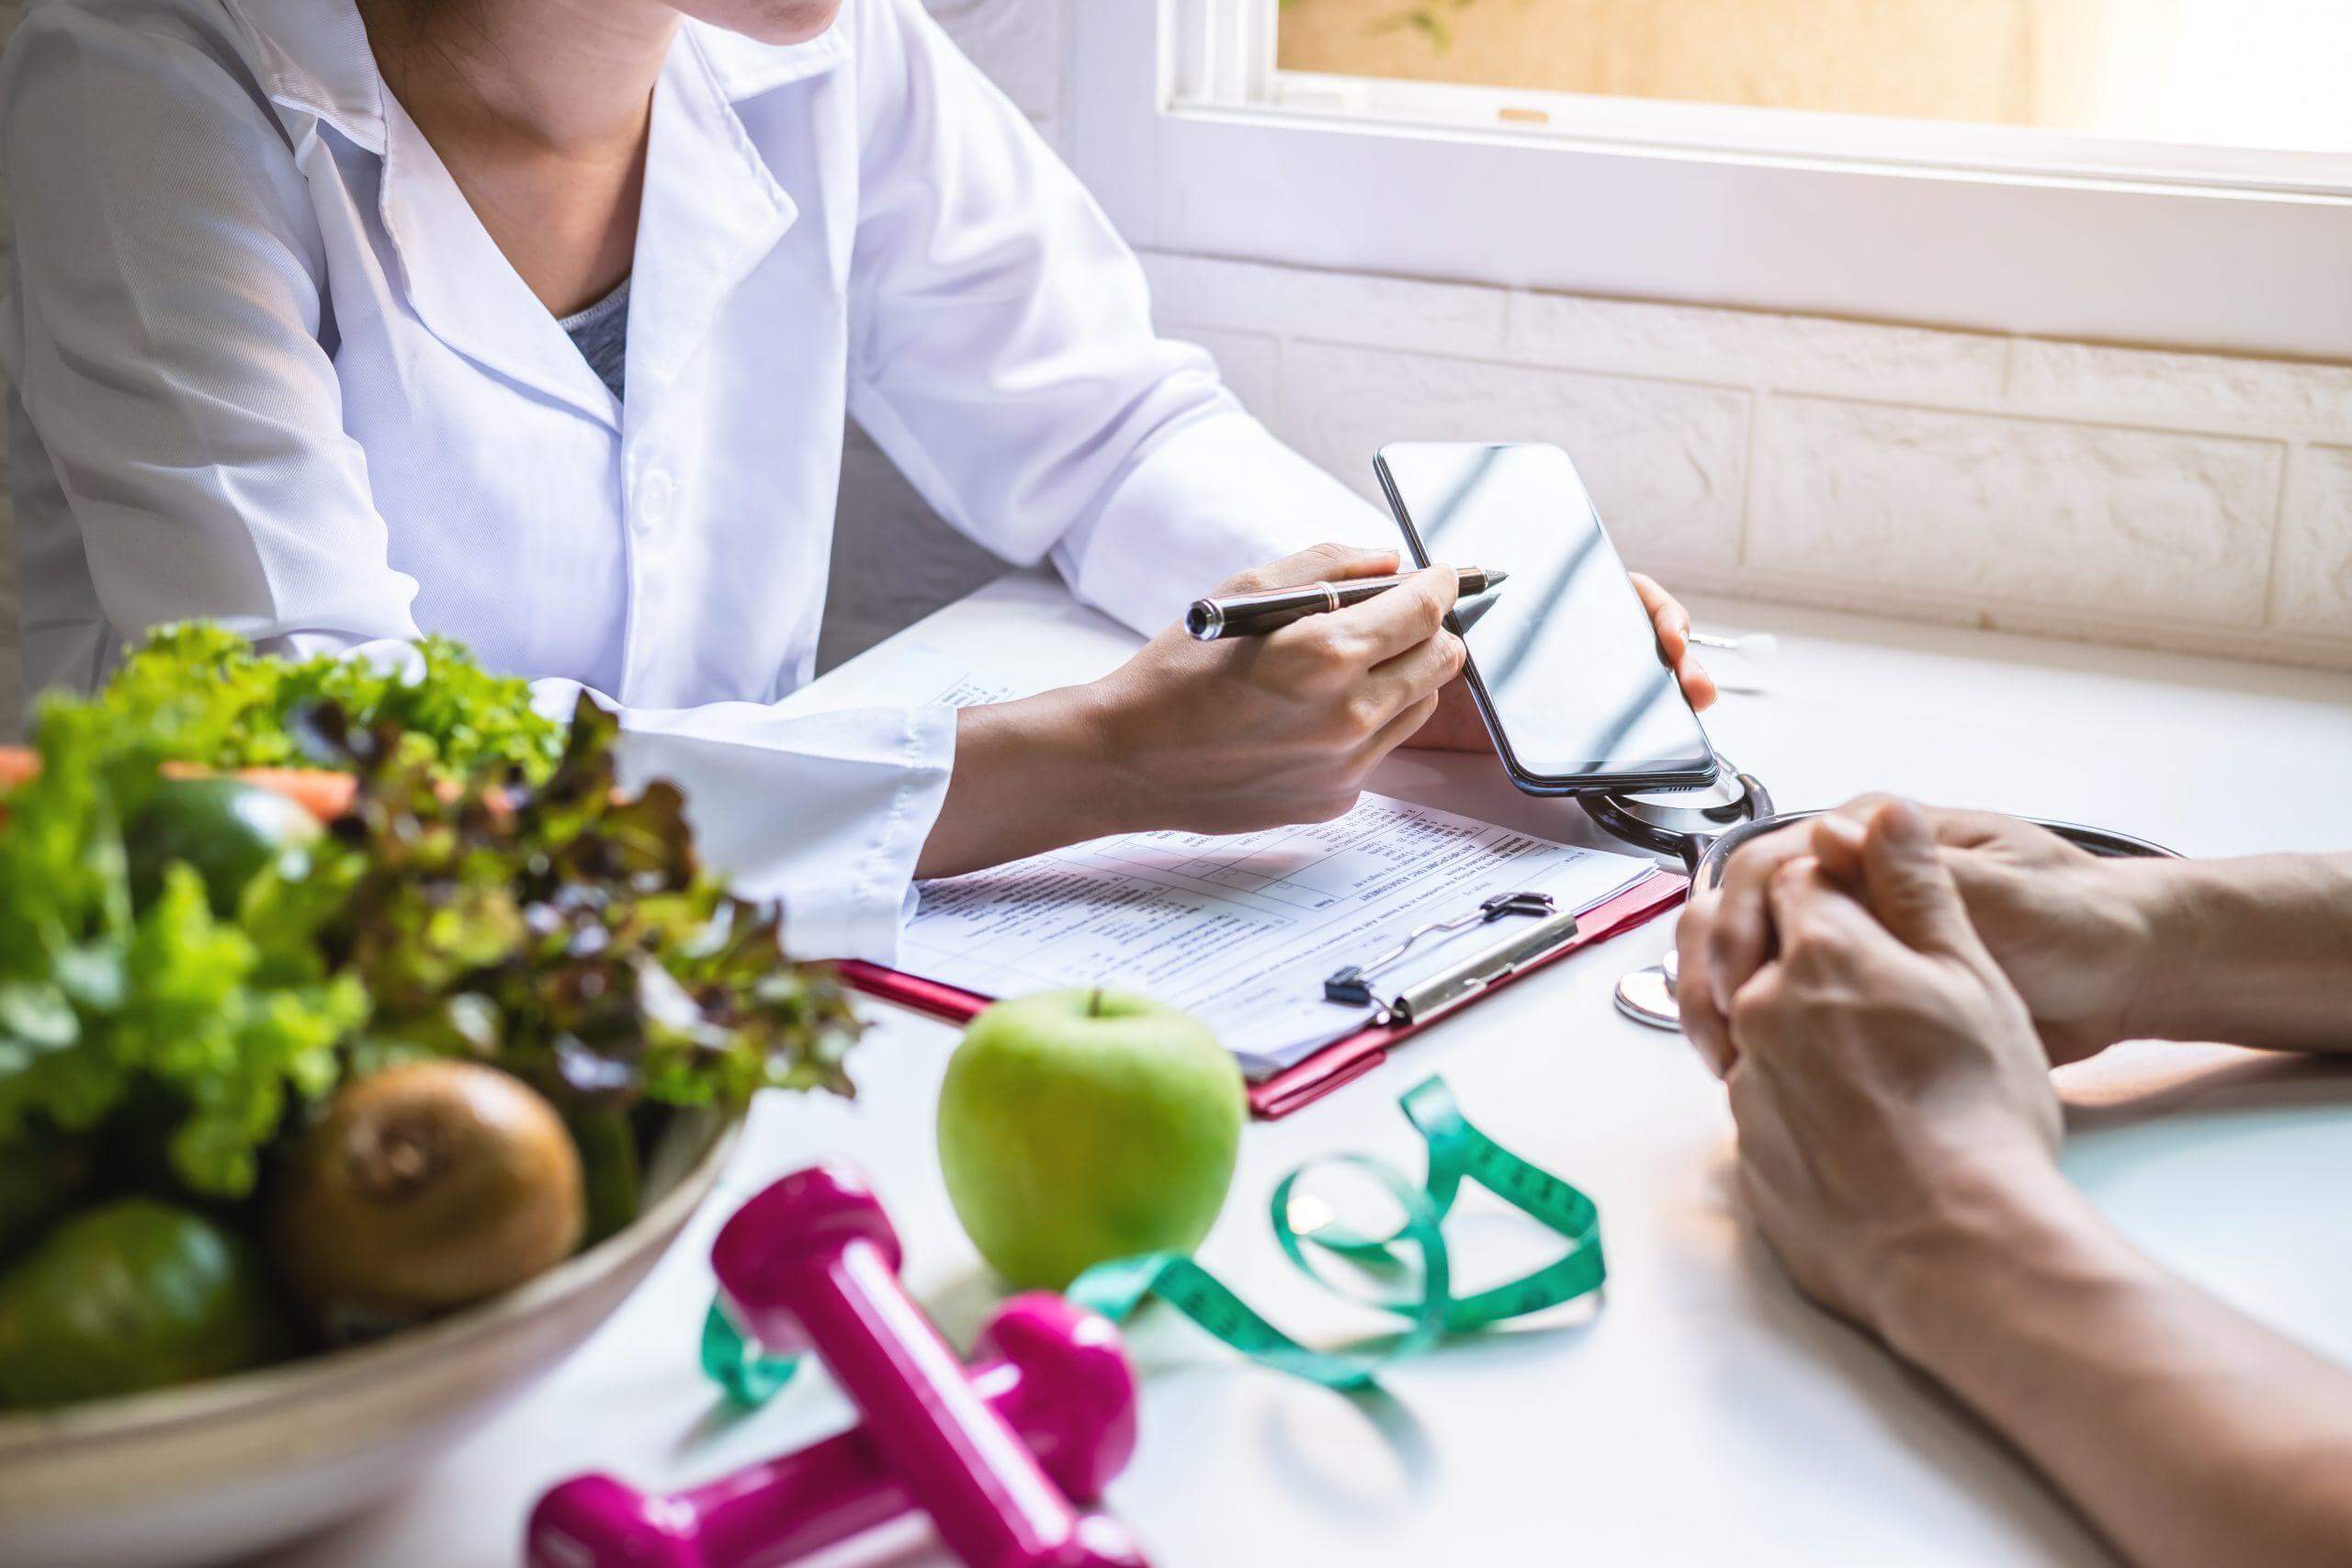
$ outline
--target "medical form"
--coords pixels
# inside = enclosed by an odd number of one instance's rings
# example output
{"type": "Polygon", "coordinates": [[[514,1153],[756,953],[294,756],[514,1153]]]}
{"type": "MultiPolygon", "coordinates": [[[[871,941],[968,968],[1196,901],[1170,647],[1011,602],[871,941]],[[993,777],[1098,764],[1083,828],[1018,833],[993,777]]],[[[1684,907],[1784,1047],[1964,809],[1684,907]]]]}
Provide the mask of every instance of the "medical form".
{"type": "MultiPolygon", "coordinates": [[[[1348,815],[1329,822],[1227,836],[1157,830],[1098,840],[982,872],[925,883],[901,943],[901,969],[988,996],[1093,985],[1139,992],[1193,1013],[1214,1031],[1253,1077],[1276,1072],[1371,1021],[1371,1009],[1326,1001],[1321,981],[1336,968],[1372,958],[1420,923],[1469,911],[1492,894],[1549,892],[1558,908],[1585,911],[1650,874],[1648,862],[1556,843],[1430,807],[1368,794],[1348,815]]],[[[1475,926],[1416,947],[1394,983],[1404,985],[1496,940],[1495,927],[1475,926]]]]}
{"type": "MultiPolygon", "coordinates": [[[[1558,908],[1582,913],[1652,874],[1650,861],[1558,843],[1542,836],[1389,796],[1366,794],[1351,812],[1333,821],[1228,836],[1152,830],[1097,840],[967,875],[922,884],[896,959],[899,970],[992,998],[1052,988],[1097,986],[1136,992],[1193,1013],[1219,1036],[1251,1078],[1268,1077],[1374,1021],[1373,1009],[1326,1001],[1321,982],[1336,969],[1374,958],[1420,924],[1465,914],[1495,894],[1548,892],[1558,908]]],[[[888,659],[842,670],[823,694],[828,702],[919,702],[960,706],[1012,699],[1087,672],[1005,648],[986,670],[912,636],[895,641],[888,659]]],[[[1382,972],[1380,984],[1389,995],[1496,942],[1508,926],[1475,925],[1417,943],[1404,962],[1382,972]]],[[[1105,667],[1125,654],[1126,633],[1099,637],[1105,667]]]]}

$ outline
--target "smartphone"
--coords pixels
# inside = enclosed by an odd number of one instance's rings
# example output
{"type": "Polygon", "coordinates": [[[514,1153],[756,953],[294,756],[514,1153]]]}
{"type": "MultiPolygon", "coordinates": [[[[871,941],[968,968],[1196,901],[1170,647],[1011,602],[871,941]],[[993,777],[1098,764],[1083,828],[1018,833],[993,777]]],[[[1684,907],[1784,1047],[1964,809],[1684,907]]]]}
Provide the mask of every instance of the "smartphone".
{"type": "Polygon", "coordinates": [[[1527,793],[1543,795],[1702,786],[1715,779],[1719,763],[1700,722],[1657,645],[1654,629],[1568,454],[1547,444],[1410,443],[1385,446],[1375,457],[1375,471],[1415,562],[1502,569],[1510,580],[1490,592],[1459,603],[1448,623],[1468,648],[1466,678],[1480,714],[1513,781],[1527,793]]]}

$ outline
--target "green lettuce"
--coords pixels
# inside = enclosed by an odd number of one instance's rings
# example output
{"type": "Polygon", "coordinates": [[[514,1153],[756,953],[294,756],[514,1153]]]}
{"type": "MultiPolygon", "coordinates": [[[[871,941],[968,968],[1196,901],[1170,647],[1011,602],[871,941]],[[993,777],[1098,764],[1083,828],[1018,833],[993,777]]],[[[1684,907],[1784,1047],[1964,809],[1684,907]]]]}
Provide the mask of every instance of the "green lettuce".
{"type": "Polygon", "coordinates": [[[45,708],[40,739],[43,771],[9,795],[0,842],[0,1146],[40,1135],[46,1126],[74,1134],[96,1128],[137,1091],[158,1092],[178,1110],[165,1149],[172,1170],[193,1192],[229,1199],[244,1195],[257,1178],[256,1154],[293,1104],[324,1090],[339,1076],[335,1045],[367,1016],[366,993],[355,976],[329,975],[312,942],[318,908],[306,926],[300,900],[277,899],[280,918],[229,922],[213,917],[196,873],[174,863],[158,897],[133,913],[120,827],[155,785],[153,763],[115,745],[98,707],[58,703],[45,708]]]}
{"type": "Polygon", "coordinates": [[[333,830],[358,868],[355,886],[320,938],[335,963],[363,980],[375,1006],[366,1033],[371,1051],[477,1055],[526,1078],[569,1111],[650,1102],[740,1106],[762,1087],[852,1092],[842,1063],[858,1028],[831,969],[786,960],[775,910],[734,897],[697,862],[678,790],[662,781],[628,798],[615,792],[615,718],[582,697],[559,766],[538,785],[435,787],[427,771],[396,760],[385,737],[343,732],[361,780],[354,807],[333,830]]]}
{"type": "Polygon", "coordinates": [[[259,654],[242,637],[209,623],[187,623],[158,629],[131,651],[96,701],[109,734],[135,743],[159,759],[221,769],[317,765],[304,751],[299,716],[330,704],[361,727],[392,726],[401,757],[451,777],[512,765],[531,777],[544,777],[561,752],[562,728],[531,708],[527,682],[485,671],[460,645],[441,637],[421,638],[422,671],[390,671],[329,653],[294,661],[259,654]]]}
{"type": "Polygon", "coordinates": [[[254,1190],[266,1152],[302,1106],[384,1061],[420,1055],[462,1055],[511,1070],[548,1093],[577,1128],[615,1123],[639,1103],[739,1107],[762,1087],[851,1092],[842,1063],[858,1028],[831,970],[786,960],[775,911],[735,898],[696,862],[678,792],[661,783],[628,799],[615,793],[615,719],[583,698],[568,730],[531,712],[523,682],[486,674],[452,643],[425,639],[426,676],[406,683],[336,660],[267,660],[219,628],[189,624],[157,634],[95,699],[48,698],[37,721],[40,772],[0,799],[0,1154],[108,1125],[115,1140],[154,1141],[175,1179],[201,1197],[235,1201],[254,1190]],[[172,762],[215,768],[322,764],[359,775],[354,807],[304,853],[285,856],[244,887],[230,917],[215,916],[194,870],[175,862],[144,908],[130,897],[123,834],[172,762]]]}

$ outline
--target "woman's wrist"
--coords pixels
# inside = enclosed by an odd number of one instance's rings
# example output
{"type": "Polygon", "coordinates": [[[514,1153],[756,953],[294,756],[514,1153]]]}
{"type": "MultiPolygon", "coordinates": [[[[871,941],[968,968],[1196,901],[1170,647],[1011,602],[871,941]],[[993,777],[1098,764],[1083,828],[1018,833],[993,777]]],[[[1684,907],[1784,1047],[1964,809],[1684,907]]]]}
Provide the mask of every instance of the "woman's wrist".
{"type": "Polygon", "coordinates": [[[1169,825],[1169,818],[1155,800],[1159,780],[1151,768],[1148,728],[1140,712],[1147,687],[1123,668],[1069,693],[1075,724],[1082,728],[1089,750],[1084,764],[1096,799],[1094,810],[1114,822],[1102,832],[1138,831],[1169,825]]]}
{"type": "Polygon", "coordinates": [[[1013,724],[1004,736],[1001,751],[1022,784],[1025,802],[1038,818],[1051,825],[1056,844],[1076,842],[1139,829],[1147,814],[1125,772],[1114,740],[1115,705],[1100,682],[1052,690],[995,710],[1013,724]]]}
{"type": "Polygon", "coordinates": [[[1079,686],[958,710],[955,764],[946,795],[916,868],[918,877],[951,875],[1135,828],[1142,814],[1110,758],[1106,731],[1108,716],[1102,694],[1094,686],[1079,686]]]}

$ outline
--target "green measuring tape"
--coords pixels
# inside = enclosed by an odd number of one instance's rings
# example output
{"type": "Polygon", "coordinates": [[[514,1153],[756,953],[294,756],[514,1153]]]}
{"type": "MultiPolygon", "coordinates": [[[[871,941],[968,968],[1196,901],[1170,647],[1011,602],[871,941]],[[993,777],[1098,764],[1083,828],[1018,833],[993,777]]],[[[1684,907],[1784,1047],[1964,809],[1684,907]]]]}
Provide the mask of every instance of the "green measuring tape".
{"type": "MultiPolygon", "coordinates": [[[[1312,1350],[1272,1325],[1188,1255],[1162,1251],[1108,1262],[1084,1271],[1066,1291],[1069,1299],[1119,1323],[1155,1296],[1252,1361],[1339,1390],[1363,1388],[1385,1366],[1424,1351],[1445,1335],[1468,1333],[1557,1306],[1599,1289],[1607,1277],[1596,1204],[1579,1190],[1493,1142],[1465,1120],[1442,1077],[1431,1077],[1403,1096],[1399,1106],[1428,1145],[1428,1173],[1417,1186],[1372,1156],[1342,1155],[1314,1160],[1287,1175],[1272,1194],[1271,1219],[1278,1243],[1294,1264],[1335,1294],[1405,1319],[1403,1331],[1372,1348],[1333,1351],[1312,1350]],[[1443,1223],[1466,1179],[1484,1188],[1564,1238],[1566,1251],[1529,1273],[1467,1296],[1454,1296],[1443,1223]],[[1404,1218],[1386,1235],[1363,1235],[1331,1222],[1297,1223],[1307,1203],[1297,1190],[1303,1177],[1332,1167],[1358,1171],[1391,1195],[1404,1218]],[[1411,1278],[1416,1283],[1397,1292],[1377,1288],[1379,1276],[1411,1278]],[[1363,1281],[1336,1281],[1330,1262],[1350,1265],[1363,1281]]],[[[797,1359],[767,1354],[749,1343],[716,1300],[706,1319],[701,1348],[702,1367],[738,1404],[757,1405],[790,1380],[797,1359]]]]}
{"type": "Polygon", "coordinates": [[[743,1409],[757,1408],[791,1382],[799,1368],[799,1357],[767,1353],[748,1338],[725,1310],[721,1300],[715,1297],[706,1314],[699,1347],[699,1361],[705,1374],[718,1384],[730,1403],[743,1409]]]}

